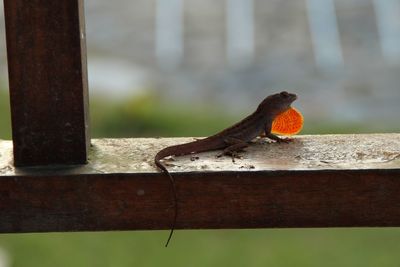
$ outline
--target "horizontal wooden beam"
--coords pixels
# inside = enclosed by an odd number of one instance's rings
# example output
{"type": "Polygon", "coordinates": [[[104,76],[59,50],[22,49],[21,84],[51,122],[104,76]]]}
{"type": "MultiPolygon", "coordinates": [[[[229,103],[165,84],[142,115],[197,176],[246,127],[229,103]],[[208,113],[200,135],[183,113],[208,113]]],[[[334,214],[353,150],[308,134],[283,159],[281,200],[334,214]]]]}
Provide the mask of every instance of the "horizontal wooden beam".
{"type": "MultiPolygon", "coordinates": [[[[233,163],[230,158],[214,158],[218,152],[200,153],[198,157],[182,156],[166,162],[176,181],[179,210],[177,228],[184,229],[217,228],[310,227],[400,226],[400,134],[381,134],[377,135],[353,135],[299,136],[290,144],[265,143],[258,141],[247,149],[242,158],[233,163]]],[[[188,141],[193,138],[150,139],[104,139],[94,140],[89,165],[71,167],[15,168],[12,164],[12,144],[8,141],[0,141],[0,232],[90,231],[152,229],[169,229],[173,216],[173,198],[167,177],[155,169],[152,162],[156,151],[167,145],[188,141]]]]}

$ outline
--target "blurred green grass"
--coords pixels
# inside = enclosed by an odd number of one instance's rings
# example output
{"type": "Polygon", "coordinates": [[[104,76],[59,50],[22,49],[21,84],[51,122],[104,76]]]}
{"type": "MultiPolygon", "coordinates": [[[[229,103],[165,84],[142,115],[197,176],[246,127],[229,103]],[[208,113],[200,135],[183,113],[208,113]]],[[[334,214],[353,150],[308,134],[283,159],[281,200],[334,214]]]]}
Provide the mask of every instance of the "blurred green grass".
{"type": "MultiPolygon", "coordinates": [[[[280,229],[252,230],[177,231],[168,250],[163,246],[169,232],[164,231],[143,231],[88,233],[6,234],[0,236],[0,247],[10,255],[12,266],[38,266],[42,267],[59,266],[181,266],[342,266],[400,266],[400,229],[393,228],[371,229],[363,229],[280,229]]],[[[105,99],[91,98],[91,129],[93,137],[173,136],[203,136],[216,132],[241,118],[226,114],[223,110],[198,107],[169,105],[160,101],[157,96],[150,93],[133,99],[128,99],[122,104],[111,103],[105,99]]],[[[303,133],[339,133],[370,132],[376,130],[366,125],[321,123],[306,121],[303,133]]],[[[0,90],[0,139],[11,139],[8,95],[4,90],[0,90]]]]}
{"type": "Polygon", "coordinates": [[[11,117],[10,113],[9,96],[6,90],[0,88],[0,139],[4,139],[8,140],[11,139],[11,117]]]}
{"type": "Polygon", "coordinates": [[[384,229],[286,229],[264,230],[229,230],[177,231],[169,248],[162,247],[167,236],[167,231],[86,233],[67,233],[0,235],[0,246],[10,254],[15,267],[24,266],[59,267],[76,266],[176,266],[276,266],[321,267],[353,266],[374,267],[379,266],[392,267],[399,266],[400,258],[399,249],[400,229],[388,228],[384,229]]]}
{"type": "Polygon", "coordinates": [[[228,125],[233,122],[233,119],[226,115],[223,111],[209,108],[204,113],[204,107],[188,106],[183,105],[178,106],[174,105],[170,105],[159,100],[156,94],[149,93],[129,99],[122,103],[111,103],[105,99],[97,98],[90,102],[90,110],[92,137],[96,138],[101,137],[122,137],[177,136],[204,136],[221,127],[221,125],[228,125]]]}

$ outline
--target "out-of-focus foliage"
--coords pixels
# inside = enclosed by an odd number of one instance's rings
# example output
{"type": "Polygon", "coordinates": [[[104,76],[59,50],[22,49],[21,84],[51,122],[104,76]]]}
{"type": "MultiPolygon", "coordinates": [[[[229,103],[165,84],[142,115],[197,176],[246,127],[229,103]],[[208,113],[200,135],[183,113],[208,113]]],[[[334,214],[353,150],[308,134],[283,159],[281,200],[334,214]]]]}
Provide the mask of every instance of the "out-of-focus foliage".
{"type": "MultiPolygon", "coordinates": [[[[242,113],[231,114],[227,111],[217,107],[197,106],[190,105],[190,103],[173,104],[161,101],[159,97],[151,92],[140,96],[128,98],[122,102],[111,102],[106,99],[98,97],[92,97],[90,100],[91,136],[95,138],[106,137],[140,137],[163,136],[206,136],[214,133],[227,127],[241,119],[248,114],[242,113]]],[[[400,124],[390,124],[384,129],[374,127],[373,121],[368,125],[360,123],[349,123],[324,121],[310,121],[305,117],[304,127],[300,134],[323,134],[346,133],[391,132],[395,132],[400,130],[400,124]]],[[[8,94],[6,90],[0,90],[0,139],[11,139],[11,120],[8,94]]]]}
{"type": "Polygon", "coordinates": [[[11,119],[9,101],[9,97],[7,91],[0,88],[0,139],[11,139],[11,119]]]}
{"type": "Polygon", "coordinates": [[[161,102],[157,96],[150,93],[133,98],[128,99],[122,103],[110,103],[103,99],[94,99],[91,103],[91,128],[93,137],[139,137],[160,136],[203,136],[208,135],[222,128],[227,126],[234,121],[234,118],[228,116],[222,111],[212,107],[194,107],[187,104],[178,105],[161,102]]]}

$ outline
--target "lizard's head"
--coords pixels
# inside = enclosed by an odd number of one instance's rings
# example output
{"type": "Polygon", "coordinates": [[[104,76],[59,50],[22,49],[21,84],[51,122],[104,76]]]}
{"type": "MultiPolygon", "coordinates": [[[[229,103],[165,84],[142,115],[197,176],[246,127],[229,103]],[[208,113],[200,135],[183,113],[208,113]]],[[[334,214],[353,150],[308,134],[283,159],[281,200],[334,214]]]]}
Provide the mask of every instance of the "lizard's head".
{"type": "Polygon", "coordinates": [[[260,104],[258,108],[264,110],[268,113],[274,115],[272,116],[276,116],[289,109],[291,104],[297,99],[297,95],[292,93],[289,93],[285,91],[282,91],[282,92],[271,95],[264,99],[262,103],[260,104]]]}

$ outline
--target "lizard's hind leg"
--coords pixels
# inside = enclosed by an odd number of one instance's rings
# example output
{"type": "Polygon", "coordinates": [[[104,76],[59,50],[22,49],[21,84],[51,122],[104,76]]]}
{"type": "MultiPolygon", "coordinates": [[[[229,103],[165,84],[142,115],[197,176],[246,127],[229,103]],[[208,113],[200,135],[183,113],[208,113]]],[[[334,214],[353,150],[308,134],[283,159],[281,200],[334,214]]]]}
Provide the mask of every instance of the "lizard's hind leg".
{"type": "Polygon", "coordinates": [[[240,139],[231,137],[227,137],[229,138],[224,139],[224,141],[228,146],[224,149],[222,153],[217,156],[218,157],[225,155],[231,156],[232,160],[232,162],[235,162],[235,158],[241,158],[238,154],[238,152],[244,151],[243,149],[249,145],[248,142],[246,142],[240,139]]]}

